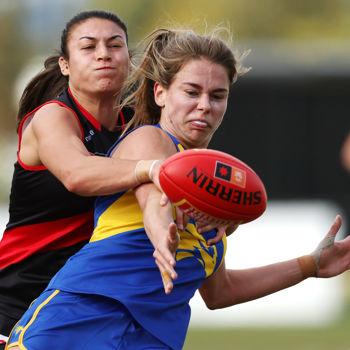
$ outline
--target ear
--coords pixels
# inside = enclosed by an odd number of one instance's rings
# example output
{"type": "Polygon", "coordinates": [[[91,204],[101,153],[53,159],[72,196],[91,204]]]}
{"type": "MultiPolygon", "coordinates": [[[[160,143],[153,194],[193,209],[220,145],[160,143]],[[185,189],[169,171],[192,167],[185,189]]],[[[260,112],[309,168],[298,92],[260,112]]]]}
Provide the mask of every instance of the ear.
{"type": "Polygon", "coordinates": [[[129,73],[131,73],[133,69],[133,56],[130,50],[129,52],[129,64],[128,62],[129,66],[129,73]]]}
{"type": "Polygon", "coordinates": [[[164,108],[165,103],[166,89],[161,85],[157,82],[155,82],[154,87],[154,98],[157,105],[162,108],[163,106],[164,108]]]}
{"type": "Polygon", "coordinates": [[[62,75],[67,76],[69,76],[69,67],[68,62],[65,58],[61,56],[58,61],[61,71],[62,75]]]}

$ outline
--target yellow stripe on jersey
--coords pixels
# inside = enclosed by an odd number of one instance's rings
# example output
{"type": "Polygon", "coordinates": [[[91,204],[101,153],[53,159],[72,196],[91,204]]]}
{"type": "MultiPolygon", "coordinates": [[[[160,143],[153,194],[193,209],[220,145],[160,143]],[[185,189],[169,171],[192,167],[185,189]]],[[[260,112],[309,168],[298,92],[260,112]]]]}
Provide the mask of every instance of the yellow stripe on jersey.
{"type": "Polygon", "coordinates": [[[180,152],[185,150],[185,148],[179,143],[178,142],[177,146],[180,152]]]}
{"type": "MultiPolygon", "coordinates": [[[[176,254],[176,261],[190,257],[195,257],[202,265],[206,273],[206,277],[210,276],[213,272],[217,264],[217,260],[218,254],[216,246],[208,246],[205,240],[202,235],[198,233],[194,224],[189,223],[184,231],[179,231],[180,237],[181,238],[179,247],[176,254]]],[[[226,235],[224,235],[222,239],[225,252],[226,250],[226,235]]]]}
{"type": "Polygon", "coordinates": [[[98,241],[126,231],[130,231],[143,228],[143,215],[133,191],[133,189],[130,189],[114,202],[101,214],[99,218],[92,236],[90,242],[98,241]]]}
{"type": "MultiPolygon", "coordinates": [[[[132,189],[126,192],[108,207],[100,216],[90,242],[98,241],[124,232],[131,231],[143,228],[143,215],[136,198],[132,189]]],[[[189,223],[184,231],[179,231],[180,237],[180,243],[176,255],[176,259],[179,260],[189,257],[195,257],[202,265],[207,277],[211,275],[217,266],[217,260],[218,254],[216,246],[208,246],[202,235],[198,233],[194,224],[189,223]]],[[[226,235],[223,238],[224,251],[226,248],[226,235]]],[[[173,209],[174,219],[175,217],[175,210],[173,209]]]]}

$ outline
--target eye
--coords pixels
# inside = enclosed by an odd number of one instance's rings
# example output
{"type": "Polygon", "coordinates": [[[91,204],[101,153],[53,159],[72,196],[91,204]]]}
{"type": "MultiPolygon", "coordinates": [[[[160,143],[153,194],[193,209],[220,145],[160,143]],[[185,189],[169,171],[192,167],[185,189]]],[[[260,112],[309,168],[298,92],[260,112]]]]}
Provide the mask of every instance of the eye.
{"type": "Polygon", "coordinates": [[[190,96],[193,97],[198,96],[198,95],[197,91],[193,90],[185,90],[185,93],[190,96]]]}
{"type": "Polygon", "coordinates": [[[89,50],[94,48],[94,46],[92,45],[89,45],[85,46],[81,49],[85,50],[89,50]]]}
{"type": "Polygon", "coordinates": [[[219,93],[215,93],[211,94],[211,98],[214,100],[219,100],[217,101],[223,100],[227,98],[227,93],[221,92],[219,93]]]}
{"type": "Polygon", "coordinates": [[[114,48],[120,48],[124,46],[124,44],[120,42],[112,42],[114,43],[111,43],[110,42],[109,47],[114,48]]]}
{"type": "Polygon", "coordinates": [[[216,100],[221,100],[225,98],[225,96],[223,95],[216,94],[212,95],[212,98],[216,100]]]}

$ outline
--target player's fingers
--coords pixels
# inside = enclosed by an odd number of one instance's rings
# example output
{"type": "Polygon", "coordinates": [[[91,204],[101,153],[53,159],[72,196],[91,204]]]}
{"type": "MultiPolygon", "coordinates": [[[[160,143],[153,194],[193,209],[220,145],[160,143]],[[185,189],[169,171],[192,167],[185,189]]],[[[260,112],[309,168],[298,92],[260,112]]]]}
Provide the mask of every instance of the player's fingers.
{"type": "Polygon", "coordinates": [[[173,282],[168,272],[167,271],[163,271],[161,274],[166,295],[167,294],[169,294],[173,288],[173,282]]]}
{"type": "Polygon", "coordinates": [[[154,251],[154,257],[158,259],[162,264],[168,268],[173,268],[173,265],[174,267],[176,263],[175,260],[175,250],[174,252],[169,249],[170,248],[164,249],[165,248],[160,248],[154,251]]]}
{"type": "Polygon", "coordinates": [[[210,223],[199,221],[197,221],[196,224],[196,226],[198,233],[202,233],[210,231],[218,227],[218,224],[216,223],[210,223]]]}
{"type": "Polygon", "coordinates": [[[165,241],[159,243],[153,254],[155,258],[156,258],[165,266],[170,265],[171,267],[175,266],[175,254],[180,242],[180,237],[178,233],[176,224],[174,222],[170,222],[168,229],[168,233],[167,237],[164,237],[165,241]]]}
{"type": "Polygon", "coordinates": [[[208,240],[207,243],[209,245],[215,244],[221,240],[225,232],[228,237],[231,234],[238,228],[239,224],[235,223],[233,224],[231,224],[221,225],[217,227],[217,233],[215,237],[208,240]]]}
{"type": "Polygon", "coordinates": [[[156,263],[159,269],[161,276],[164,289],[165,293],[168,294],[170,293],[173,288],[173,283],[169,273],[165,270],[161,264],[156,260],[156,263]]]}
{"type": "Polygon", "coordinates": [[[222,238],[225,232],[225,230],[226,226],[221,226],[217,228],[217,233],[215,237],[208,240],[207,243],[208,245],[212,245],[218,243],[222,238]]]}
{"type": "Polygon", "coordinates": [[[330,229],[327,234],[319,244],[313,254],[318,252],[319,256],[323,250],[328,248],[334,244],[335,238],[336,235],[340,228],[342,223],[342,219],[340,215],[337,215],[330,229]]]}
{"type": "Polygon", "coordinates": [[[180,241],[180,236],[178,232],[178,225],[173,222],[169,224],[169,240],[172,247],[171,249],[173,253],[175,253],[180,241]]]}
{"type": "Polygon", "coordinates": [[[342,219],[340,215],[337,215],[334,222],[331,227],[327,234],[319,244],[315,250],[311,254],[315,262],[316,266],[316,276],[320,275],[319,274],[319,269],[321,257],[323,251],[333,246],[334,245],[335,237],[340,228],[342,223],[342,219]]]}
{"type": "Polygon", "coordinates": [[[176,250],[179,244],[180,238],[178,233],[176,224],[173,222],[169,224],[169,234],[168,239],[169,243],[168,248],[163,251],[160,249],[155,250],[153,255],[155,259],[157,265],[161,273],[163,283],[166,294],[169,294],[173,287],[172,279],[177,279],[177,274],[174,268],[176,263],[174,258],[176,250]]]}
{"type": "Polygon", "coordinates": [[[179,230],[184,230],[185,224],[185,215],[182,210],[180,210],[178,206],[175,206],[175,211],[176,223],[179,230]]]}
{"type": "Polygon", "coordinates": [[[168,204],[169,200],[166,194],[164,193],[163,192],[160,200],[160,206],[166,206],[168,204]]]}
{"type": "Polygon", "coordinates": [[[334,222],[331,227],[327,235],[328,236],[335,236],[339,230],[342,224],[342,217],[339,215],[337,215],[334,222]]]}
{"type": "Polygon", "coordinates": [[[166,270],[170,275],[172,279],[176,279],[177,278],[177,274],[174,268],[174,267],[176,263],[174,257],[170,254],[166,259],[164,256],[159,250],[155,250],[153,254],[153,256],[158,266],[161,267],[161,271],[166,270]]]}

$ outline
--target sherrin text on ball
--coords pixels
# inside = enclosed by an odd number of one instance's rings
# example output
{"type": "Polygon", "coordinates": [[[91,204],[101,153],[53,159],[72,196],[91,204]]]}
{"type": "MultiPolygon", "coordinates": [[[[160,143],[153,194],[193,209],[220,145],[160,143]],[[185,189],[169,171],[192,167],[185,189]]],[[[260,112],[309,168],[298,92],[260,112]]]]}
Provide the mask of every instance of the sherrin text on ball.
{"type": "Polygon", "coordinates": [[[267,202],[267,194],[263,183],[257,174],[246,164],[240,160],[226,153],[210,149],[191,149],[174,154],[163,163],[159,175],[161,187],[172,203],[180,208],[191,218],[207,222],[225,223],[231,221],[241,224],[257,219],[265,211],[267,202]]]}

